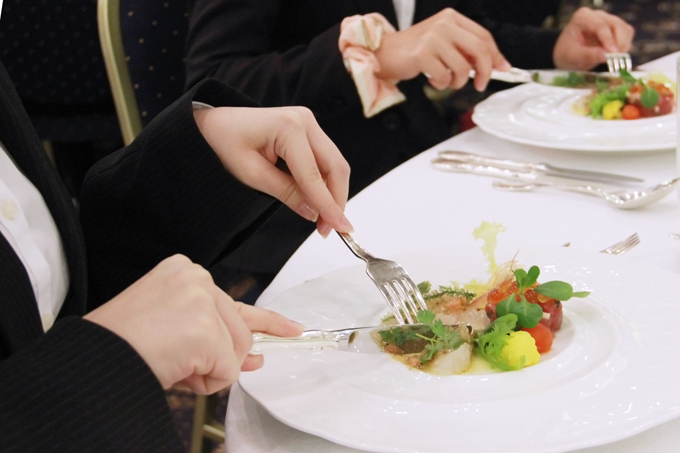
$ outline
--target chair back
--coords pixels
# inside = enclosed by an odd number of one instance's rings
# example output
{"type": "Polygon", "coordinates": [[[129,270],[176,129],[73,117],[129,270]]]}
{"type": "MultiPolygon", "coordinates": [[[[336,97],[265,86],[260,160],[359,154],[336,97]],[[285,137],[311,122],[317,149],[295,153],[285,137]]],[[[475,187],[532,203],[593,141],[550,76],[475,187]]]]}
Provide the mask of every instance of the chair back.
{"type": "Polygon", "coordinates": [[[2,14],[0,22],[0,55],[39,136],[44,140],[66,143],[94,141],[119,141],[120,136],[112,98],[100,49],[96,27],[97,17],[97,0],[81,0],[76,2],[65,0],[54,0],[39,2],[32,0],[13,0],[2,3],[2,14]]]}
{"type": "Polygon", "coordinates": [[[151,0],[140,1],[128,0],[99,0],[98,17],[100,40],[123,137],[126,144],[130,143],[155,116],[182,95],[184,90],[185,72],[184,64],[185,44],[188,27],[188,15],[189,5],[187,1],[151,0]]]}

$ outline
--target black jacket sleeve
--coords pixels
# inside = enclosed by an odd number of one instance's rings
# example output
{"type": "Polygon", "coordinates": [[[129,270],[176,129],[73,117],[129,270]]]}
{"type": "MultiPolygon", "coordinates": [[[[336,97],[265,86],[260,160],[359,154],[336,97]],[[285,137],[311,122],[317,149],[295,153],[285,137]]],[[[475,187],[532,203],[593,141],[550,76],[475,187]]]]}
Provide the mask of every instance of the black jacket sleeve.
{"type": "Polygon", "coordinates": [[[222,256],[229,253],[261,224],[271,211],[280,206],[273,198],[246,187],[225,170],[218,158],[201,134],[194,120],[192,101],[199,101],[215,106],[254,106],[253,101],[215,81],[209,80],[198,85],[152,121],[131,145],[97,163],[88,173],[83,185],[81,197],[81,218],[87,248],[90,291],[90,310],[113,297],[150,270],[164,258],[180,252],[207,269],[222,256]]]}
{"type": "Polygon", "coordinates": [[[140,356],[123,340],[106,329],[77,317],[71,317],[58,321],[48,333],[18,352],[0,362],[0,451],[5,452],[172,452],[180,453],[184,451],[160,384],[140,356]]]}
{"type": "Polygon", "coordinates": [[[352,100],[344,107],[349,108],[360,103],[355,86],[343,63],[338,44],[342,14],[334,15],[337,11],[345,11],[340,5],[347,2],[318,2],[309,6],[301,6],[279,0],[194,0],[192,4],[188,42],[187,69],[187,83],[189,87],[206,77],[213,77],[225,82],[266,106],[303,105],[315,111],[326,110],[337,98],[352,100]],[[330,12],[323,20],[317,13],[327,7],[330,12]]]}
{"type": "MultiPolygon", "coordinates": [[[[189,29],[187,63],[187,82],[189,87],[206,77],[214,77],[228,83],[267,106],[304,105],[315,111],[326,111],[335,98],[351,99],[348,109],[360,102],[355,86],[343,63],[338,44],[341,21],[349,15],[377,12],[393,19],[394,12],[390,2],[376,0],[357,2],[338,0],[331,2],[288,2],[281,0],[193,0],[189,29]]],[[[439,0],[419,0],[417,4],[415,21],[419,22],[447,7],[453,8],[489,30],[503,53],[513,65],[525,68],[553,68],[552,51],[559,32],[496,22],[488,19],[481,1],[439,0]]]]}

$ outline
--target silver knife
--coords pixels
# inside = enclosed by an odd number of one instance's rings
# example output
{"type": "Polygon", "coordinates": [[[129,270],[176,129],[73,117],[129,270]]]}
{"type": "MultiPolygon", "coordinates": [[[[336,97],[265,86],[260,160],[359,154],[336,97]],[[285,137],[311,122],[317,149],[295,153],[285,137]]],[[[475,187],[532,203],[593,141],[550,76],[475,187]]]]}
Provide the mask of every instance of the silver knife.
{"type": "Polygon", "coordinates": [[[459,163],[483,165],[522,172],[535,172],[544,174],[548,176],[553,176],[576,179],[609,182],[644,182],[644,179],[631,176],[558,167],[547,163],[532,163],[518,162],[506,159],[484,156],[456,150],[445,150],[438,153],[439,158],[459,163]]]}
{"type": "Polygon", "coordinates": [[[259,333],[253,334],[253,345],[250,351],[249,355],[260,355],[268,352],[286,350],[295,350],[313,352],[319,352],[325,350],[333,350],[374,354],[382,353],[381,347],[372,339],[371,332],[388,330],[392,328],[407,329],[429,326],[421,324],[414,324],[410,325],[387,325],[351,328],[339,330],[307,330],[298,337],[280,337],[259,333]]]}
{"type": "MultiPolygon", "coordinates": [[[[533,82],[551,86],[560,86],[558,85],[553,85],[552,80],[558,76],[565,76],[571,73],[575,73],[585,78],[585,82],[594,85],[596,80],[603,80],[607,78],[615,78],[620,77],[618,73],[579,71],[549,70],[530,70],[513,67],[506,71],[492,70],[490,76],[491,79],[510,83],[526,83],[533,82]],[[542,80],[542,76],[548,76],[550,80],[542,80]]],[[[469,77],[473,79],[476,75],[475,69],[469,71],[469,77]]],[[[639,71],[636,71],[636,76],[640,77],[639,71]]],[[[564,87],[567,88],[574,88],[572,87],[564,87]]]]}

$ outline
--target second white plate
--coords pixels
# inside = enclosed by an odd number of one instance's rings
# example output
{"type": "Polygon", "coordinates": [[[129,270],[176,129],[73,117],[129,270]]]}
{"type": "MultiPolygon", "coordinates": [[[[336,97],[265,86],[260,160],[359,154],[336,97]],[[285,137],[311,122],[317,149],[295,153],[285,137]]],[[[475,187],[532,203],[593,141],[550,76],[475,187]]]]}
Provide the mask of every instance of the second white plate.
{"type": "Polygon", "coordinates": [[[647,118],[635,120],[622,120],[604,121],[578,115],[571,110],[576,99],[587,94],[589,90],[562,88],[535,83],[529,83],[496,93],[474,107],[473,122],[487,133],[507,140],[528,145],[575,151],[592,152],[645,152],[672,150],[676,148],[676,113],[654,118],[647,118]]]}

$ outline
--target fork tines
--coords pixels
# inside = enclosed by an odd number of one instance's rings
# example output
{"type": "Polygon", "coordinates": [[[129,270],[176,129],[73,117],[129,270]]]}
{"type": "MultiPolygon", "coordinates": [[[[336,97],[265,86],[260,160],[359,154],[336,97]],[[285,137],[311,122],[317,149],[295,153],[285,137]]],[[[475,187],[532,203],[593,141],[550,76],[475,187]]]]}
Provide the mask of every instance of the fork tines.
{"type": "Polygon", "coordinates": [[[399,324],[409,323],[410,324],[417,324],[416,318],[418,311],[427,309],[424,299],[417,286],[407,273],[402,269],[404,274],[391,281],[380,284],[377,280],[374,280],[383,296],[389,305],[392,312],[399,324]]]}
{"type": "Polygon", "coordinates": [[[382,294],[399,324],[415,324],[418,311],[427,309],[424,299],[417,286],[403,267],[395,262],[375,257],[358,244],[349,233],[337,233],[353,254],[367,263],[366,272],[382,294]]]}
{"type": "Polygon", "coordinates": [[[610,73],[618,73],[622,69],[629,71],[632,69],[632,61],[631,57],[629,53],[606,53],[605,55],[608,68],[610,73]]]}
{"type": "Polygon", "coordinates": [[[640,240],[638,235],[639,234],[635,233],[627,238],[601,251],[603,253],[614,255],[619,255],[624,253],[639,244],[640,240]]]}

